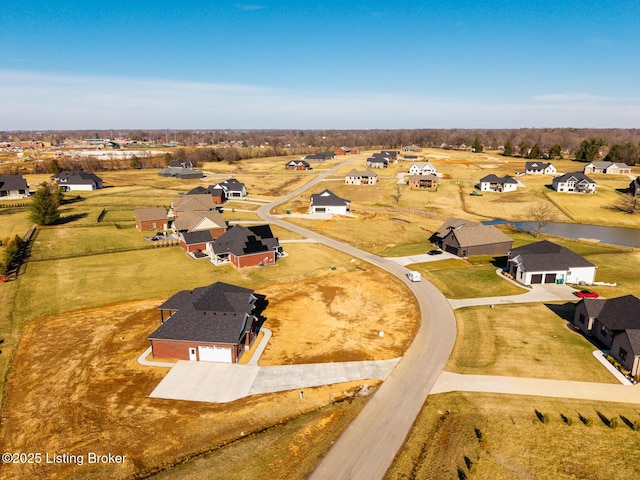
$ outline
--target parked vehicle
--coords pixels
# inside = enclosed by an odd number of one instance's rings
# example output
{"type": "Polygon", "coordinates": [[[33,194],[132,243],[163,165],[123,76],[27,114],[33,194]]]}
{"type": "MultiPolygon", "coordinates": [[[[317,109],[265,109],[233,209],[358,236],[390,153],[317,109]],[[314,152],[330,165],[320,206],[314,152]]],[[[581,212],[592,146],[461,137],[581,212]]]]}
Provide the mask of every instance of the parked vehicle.
{"type": "Polygon", "coordinates": [[[409,271],[407,274],[408,279],[413,282],[420,282],[421,280],[421,276],[420,272],[414,271],[409,271]]]}
{"type": "Polygon", "coordinates": [[[573,294],[580,298],[597,298],[600,296],[597,292],[589,290],[583,290],[577,291],[573,294]]]}
{"type": "Polygon", "coordinates": [[[443,253],[443,251],[438,249],[434,249],[429,251],[428,250],[428,255],[439,255],[443,253]]]}

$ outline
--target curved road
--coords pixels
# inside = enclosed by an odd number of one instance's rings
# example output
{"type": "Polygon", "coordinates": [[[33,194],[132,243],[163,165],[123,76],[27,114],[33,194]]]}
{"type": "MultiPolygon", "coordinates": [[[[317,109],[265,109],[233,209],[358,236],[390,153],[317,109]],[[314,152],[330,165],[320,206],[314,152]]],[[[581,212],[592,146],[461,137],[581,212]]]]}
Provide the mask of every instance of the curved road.
{"type": "Polygon", "coordinates": [[[260,217],[276,225],[312,239],[320,243],[371,263],[391,273],[403,281],[416,297],[420,308],[421,321],[419,330],[401,361],[328,453],[310,478],[320,480],[332,479],[371,480],[383,478],[410,430],[428,395],[448,360],[456,339],[456,324],[453,312],[447,299],[429,282],[409,282],[406,276],[408,269],[391,261],[287,222],[271,214],[271,209],[299,195],[344,165],[356,159],[351,159],[321,174],[304,186],[270,204],[260,207],[257,212],[260,217]]]}

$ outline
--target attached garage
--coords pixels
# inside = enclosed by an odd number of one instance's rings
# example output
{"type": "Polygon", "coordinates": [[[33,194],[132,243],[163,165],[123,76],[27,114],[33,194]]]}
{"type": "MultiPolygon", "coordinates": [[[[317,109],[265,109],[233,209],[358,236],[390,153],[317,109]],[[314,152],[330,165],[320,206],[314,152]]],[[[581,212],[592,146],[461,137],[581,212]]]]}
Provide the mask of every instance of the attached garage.
{"type": "Polygon", "coordinates": [[[552,284],[556,282],[556,273],[548,273],[545,275],[544,282],[546,284],[552,284]]]}
{"type": "Polygon", "coordinates": [[[232,363],[232,349],[230,348],[210,346],[198,346],[198,356],[200,361],[221,362],[232,363]]]}
{"type": "Polygon", "coordinates": [[[543,274],[532,274],[531,277],[531,284],[541,284],[542,282],[543,274]]]}

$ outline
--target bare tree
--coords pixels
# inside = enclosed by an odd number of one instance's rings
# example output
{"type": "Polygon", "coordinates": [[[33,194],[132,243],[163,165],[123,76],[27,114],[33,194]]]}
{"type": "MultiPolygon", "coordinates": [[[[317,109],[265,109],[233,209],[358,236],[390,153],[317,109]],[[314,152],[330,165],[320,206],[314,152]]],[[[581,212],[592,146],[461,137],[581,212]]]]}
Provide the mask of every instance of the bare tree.
{"type": "Polygon", "coordinates": [[[613,207],[623,212],[632,214],[640,211],[640,198],[630,195],[625,195],[618,200],[613,207]]]}
{"type": "Polygon", "coordinates": [[[537,238],[544,227],[556,219],[557,213],[553,205],[548,202],[538,202],[530,207],[527,212],[529,219],[530,231],[533,236],[537,238]]]}
{"type": "Polygon", "coordinates": [[[402,193],[399,185],[396,185],[395,192],[392,196],[396,203],[397,206],[402,196],[402,193]]]}

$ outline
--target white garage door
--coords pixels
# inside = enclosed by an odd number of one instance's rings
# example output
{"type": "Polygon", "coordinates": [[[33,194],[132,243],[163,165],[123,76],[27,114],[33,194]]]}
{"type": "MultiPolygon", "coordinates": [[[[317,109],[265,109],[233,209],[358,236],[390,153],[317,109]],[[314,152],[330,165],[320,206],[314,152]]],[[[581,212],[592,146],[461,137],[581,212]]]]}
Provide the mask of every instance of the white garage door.
{"type": "Polygon", "coordinates": [[[198,346],[199,360],[201,361],[224,362],[228,363],[232,363],[232,352],[230,348],[198,346]]]}

